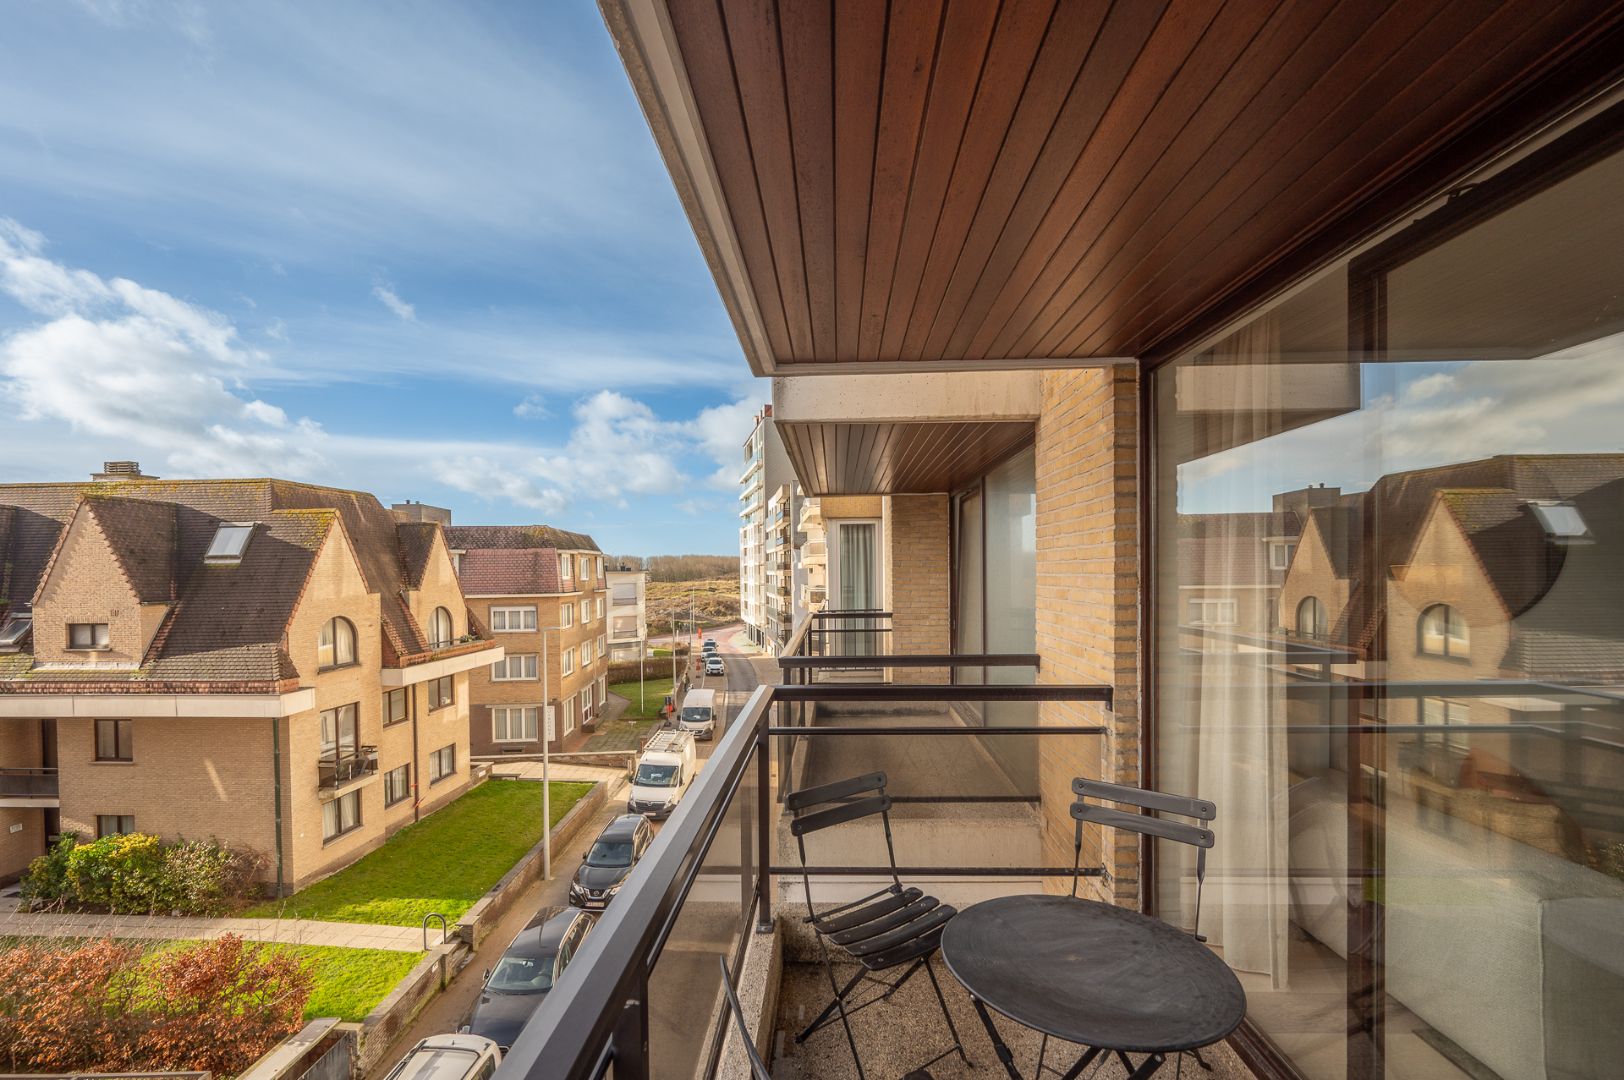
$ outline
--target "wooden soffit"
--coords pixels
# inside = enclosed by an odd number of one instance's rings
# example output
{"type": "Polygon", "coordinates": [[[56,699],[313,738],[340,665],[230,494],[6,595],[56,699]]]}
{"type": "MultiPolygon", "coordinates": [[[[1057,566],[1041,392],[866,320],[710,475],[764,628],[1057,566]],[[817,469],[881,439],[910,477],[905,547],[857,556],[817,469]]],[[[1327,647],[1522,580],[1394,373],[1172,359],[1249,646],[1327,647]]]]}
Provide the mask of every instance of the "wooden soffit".
{"type": "Polygon", "coordinates": [[[1034,425],[1029,421],[893,422],[869,423],[799,422],[778,421],[777,426],[801,486],[809,496],[951,492],[974,480],[1033,437],[1034,425]]]}
{"type": "Polygon", "coordinates": [[[1461,0],[1306,0],[1302,2],[1189,0],[599,0],[756,373],[1070,365],[1144,356],[1187,334],[1245,286],[1378,204],[1477,129],[1516,133],[1497,120],[1525,99],[1583,56],[1591,70],[1622,24],[1619,3],[1468,3],[1461,0]]]}

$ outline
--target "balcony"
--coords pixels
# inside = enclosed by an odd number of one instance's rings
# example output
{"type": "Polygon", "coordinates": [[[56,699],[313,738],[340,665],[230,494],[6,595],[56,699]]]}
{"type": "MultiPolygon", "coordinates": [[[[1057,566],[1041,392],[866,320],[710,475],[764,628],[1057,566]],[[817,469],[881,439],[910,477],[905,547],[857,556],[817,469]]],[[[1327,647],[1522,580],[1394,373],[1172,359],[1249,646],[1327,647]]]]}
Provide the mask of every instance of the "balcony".
{"type": "Polygon", "coordinates": [[[318,761],[318,779],[319,795],[324,801],[338,796],[376,776],[378,769],[378,755],[376,746],[362,746],[352,751],[324,753],[318,761]]]}
{"type": "MultiPolygon", "coordinates": [[[[499,1070],[499,1077],[601,1076],[609,1065],[615,1077],[727,1075],[733,1037],[721,1022],[719,957],[743,977],[746,998],[776,1000],[775,1014],[791,1034],[822,1005],[824,971],[802,929],[805,904],[798,847],[783,805],[787,793],[846,776],[883,770],[889,779],[894,839],[904,878],[961,907],[991,895],[1037,892],[1047,879],[1071,877],[1070,855],[1044,843],[1045,801],[1038,784],[1041,757],[1096,752],[1110,714],[1112,691],[1105,686],[952,685],[954,669],[1009,670],[1030,678],[1036,656],[899,656],[880,654],[888,613],[834,612],[803,621],[781,651],[782,684],[757,688],[718,743],[704,770],[499,1070]],[[1044,701],[1067,701],[1100,722],[1038,727],[1020,717],[1044,701]],[[862,672],[893,670],[937,674],[941,681],[908,686],[852,681],[862,672]],[[768,982],[769,954],[782,955],[782,977],[768,982]]],[[[942,1020],[928,982],[919,978],[856,1025],[870,1075],[901,1075],[877,1063],[914,1054],[915,1042],[894,1033],[918,1028],[934,1039],[942,1020]]],[[[885,847],[876,835],[807,846],[813,902],[823,907],[871,890],[876,873],[885,872],[885,847]]],[[[800,1045],[778,1035],[769,1016],[765,1040],[774,1076],[855,1076],[837,1027],[800,1045]]],[[[967,997],[960,991],[952,996],[953,1015],[964,1033],[974,1030],[967,997]]],[[[938,1077],[969,1075],[954,1058],[931,1066],[938,1077]]],[[[1100,868],[1084,866],[1082,877],[1098,877],[1100,868]]],[[[970,1053],[990,1063],[985,1048],[970,1053]]]]}
{"type": "Polygon", "coordinates": [[[60,805],[58,773],[55,768],[24,768],[6,767],[0,769],[0,807],[13,808],[26,808],[33,807],[52,808],[60,805]]]}

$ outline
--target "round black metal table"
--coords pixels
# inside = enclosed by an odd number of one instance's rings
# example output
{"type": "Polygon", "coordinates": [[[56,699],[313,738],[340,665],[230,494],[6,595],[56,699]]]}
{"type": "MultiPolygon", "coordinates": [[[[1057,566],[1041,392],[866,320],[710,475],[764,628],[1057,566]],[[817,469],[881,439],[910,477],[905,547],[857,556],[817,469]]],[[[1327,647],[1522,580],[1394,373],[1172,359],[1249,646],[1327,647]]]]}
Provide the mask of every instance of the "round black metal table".
{"type": "Polygon", "coordinates": [[[1042,1034],[1090,1048],[1066,1076],[1074,1076],[1101,1052],[1149,1054],[1143,1064],[1128,1069],[1136,1079],[1151,1076],[1168,1054],[1209,1046],[1230,1034],[1245,1016],[1245,995],[1235,974],[1193,935],[1152,918],[1109,904],[1054,895],[1024,895],[991,899],[964,909],[947,925],[940,942],[943,961],[969,993],[1008,1073],[1019,1080],[1011,1055],[998,1034],[986,1007],[1042,1034]]]}

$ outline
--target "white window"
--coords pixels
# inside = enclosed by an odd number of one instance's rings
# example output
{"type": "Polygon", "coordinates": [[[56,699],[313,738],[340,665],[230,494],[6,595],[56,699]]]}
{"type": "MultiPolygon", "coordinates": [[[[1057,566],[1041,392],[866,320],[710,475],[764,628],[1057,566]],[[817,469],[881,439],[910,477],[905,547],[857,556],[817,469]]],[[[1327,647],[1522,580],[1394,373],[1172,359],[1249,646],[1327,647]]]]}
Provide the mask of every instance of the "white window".
{"type": "Polygon", "coordinates": [[[601,659],[607,656],[606,641],[606,635],[600,635],[598,639],[597,650],[598,655],[601,659]]]}
{"type": "Polygon", "coordinates": [[[575,666],[575,651],[573,647],[564,649],[561,656],[562,674],[568,675],[573,673],[575,666]]]}
{"type": "Polygon", "coordinates": [[[512,632],[535,631],[537,627],[536,607],[532,606],[512,607],[494,607],[490,608],[491,628],[494,632],[512,632]]]}
{"type": "MultiPolygon", "coordinates": [[[[1465,749],[1469,741],[1467,729],[1471,722],[1469,704],[1434,698],[1424,698],[1422,704],[1422,723],[1428,727],[1437,726],[1443,729],[1440,734],[1444,744],[1465,749]]],[[[1422,735],[1422,743],[1429,741],[1430,736],[1422,735]]]]}
{"type": "Polygon", "coordinates": [[[1237,623],[1237,601],[1233,599],[1194,599],[1190,601],[1191,622],[1197,626],[1231,626],[1237,623]]]}
{"type": "Polygon", "coordinates": [[[444,607],[436,607],[431,615],[429,626],[430,647],[436,649],[447,647],[453,642],[455,636],[453,620],[450,611],[444,607]]]}
{"type": "Polygon", "coordinates": [[[580,603],[580,618],[583,625],[590,623],[592,619],[592,608],[590,600],[582,600],[580,603]]]}
{"type": "Polygon", "coordinates": [[[217,529],[204,558],[206,563],[231,564],[239,563],[253,531],[253,524],[222,523],[217,529]]]}
{"type": "Polygon", "coordinates": [[[493,739],[499,742],[522,741],[533,741],[537,739],[539,708],[532,706],[516,706],[492,708],[493,728],[493,739]]]}
{"type": "Polygon", "coordinates": [[[1469,629],[1464,619],[1457,610],[1448,605],[1438,604],[1427,608],[1421,615],[1419,629],[1419,641],[1420,651],[1432,655],[1460,658],[1468,657],[1470,653],[1469,629]]]}
{"type": "Polygon", "coordinates": [[[104,650],[109,648],[109,623],[73,623],[68,625],[68,648],[75,650],[104,650]]]}
{"type": "Polygon", "coordinates": [[[573,696],[564,700],[562,704],[564,719],[564,732],[566,736],[575,730],[576,725],[575,712],[575,700],[573,696]]]}
{"type": "Polygon", "coordinates": [[[603,618],[605,614],[605,598],[601,595],[596,598],[596,613],[598,618],[603,618]]]}
{"type": "Polygon", "coordinates": [[[574,625],[574,605],[566,603],[562,605],[560,611],[561,617],[560,624],[562,628],[568,628],[574,625]]]}
{"type": "Polygon", "coordinates": [[[1578,509],[1569,503],[1546,502],[1529,504],[1530,510],[1550,538],[1558,542],[1584,539],[1590,535],[1587,523],[1578,509]]]}
{"type": "Polygon", "coordinates": [[[508,656],[492,665],[492,681],[502,681],[536,680],[538,676],[537,654],[517,654],[508,656]]]}
{"type": "Polygon", "coordinates": [[[584,668],[590,665],[593,659],[592,643],[590,640],[585,642],[580,646],[582,667],[584,668]]]}
{"type": "Polygon", "coordinates": [[[573,558],[569,555],[564,555],[560,557],[560,573],[562,579],[568,580],[573,578],[573,558]]]}
{"type": "Polygon", "coordinates": [[[583,721],[590,718],[593,699],[593,690],[590,684],[580,692],[580,702],[581,716],[583,721]]]}
{"type": "Polygon", "coordinates": [[[1288,570],[1297,545],[1292,542],[1286,542],[1274,541],[1269,543],[1269,565],[1272,570],[1288,570]]]}
{"type": "Polygon", "coordinates": [[[1296,630],[1300,636],[1312,639],[1322,639],[1328,634],[1329,626],[1325,607],[1316,597],[1308,596],[1298,603],[1296,614],[1296,630]]]}
{"type": "Polygon", "coordinates": [[[606,681],[606,677],[600,676],[598,683],[598,702],[600,706],[606,703],[607,696],[606,681]]]}

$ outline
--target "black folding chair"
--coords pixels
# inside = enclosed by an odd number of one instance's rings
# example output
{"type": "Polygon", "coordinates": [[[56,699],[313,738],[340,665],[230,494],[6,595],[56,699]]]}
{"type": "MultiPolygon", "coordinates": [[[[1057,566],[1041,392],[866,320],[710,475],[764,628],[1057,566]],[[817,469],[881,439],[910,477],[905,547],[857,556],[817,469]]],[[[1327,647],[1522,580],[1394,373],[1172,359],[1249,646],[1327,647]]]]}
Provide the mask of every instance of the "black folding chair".
{"type": "MultiPolygon", "coordinates": [[[[727,1003],[736,1025],[743,1048],[750,1063],[753,1080],[771,1080],[770,1074],[751,1036],[744,1013],[724,957],[718,957],[721,972],[722,984],[727,1003]]],[[[902,1080],[935,1080],[926,1069],[918,1069],[906,1075],[902,1080]]]]}
{"type": "Polygon", "coordinates": [[[889,998],[922,968],[932,983],[954,1044],[925,1063],[924,1068],[956,1052],[970,1064],[930,961],[940,945],[942,931],[957,909],[900,882],[889,815],[892,801],[885,791],[886,774],[877,772],[790,793],[784,803],[792,813],[791,832],[796,837],[802,868],[809,923],[820,943],[833,997],[823,1011],[795,1039],[800,1043],[838,1016],[845,1030],[860,1079],[865,1075],[849,1018],[858,1011],[889,998]],[[821,911],[814,908],[805,839],[809,834],[874,816],[881,819],[892,881],[888,886],[851,902],[821,911]],[[830,946],[837,948],[858,965],[857,972],[842,986],[836,978],[830,946]],[[865,980],[878,988],[872,997],[848,1007],[848,998],[865,980]],[[892,981],[878,974],[900,968],[906,969],[892,981]]]}
{"type": "MultiPolygon", "coordinates": [[[[1214,833],[1205,825],[1216,817],[1216,805],[1210,801],[1152,791],[1085,778],[1074,778],[1071,791],[1078,797],[1069,811],[1075,821],[1073,882],[1070,895],[1075,898],[1081,874],[1081,857],[1084,822],[1091,822],[1107,828],[1121,829],[1190,845],[1197,849],[1196,866],[1197,890],[1192,934],[1201,942],[1206,940],[1199,932],[1199,916],[1207,852],[1214,844],[1214,833]],[[1191,819],[1201,823],[1197,825],[1107,807],[1105,801],[1191,819]],[[1091,797],[1100,802],[1089,803],[1091,797]]],[[[1037,1076],[1043,1073],[1047,1039],[1046,1034],[1040,1042],[1037,1076]]],[[[1129,1075],[1133,1075],[1135,1068],[1125,1054],[1117,1053],[1129,1075]]],[[[1196,1051],[1190,1051],[1204,1070],[1212,1071],[1212,1067],[1196,1051]]]]}

